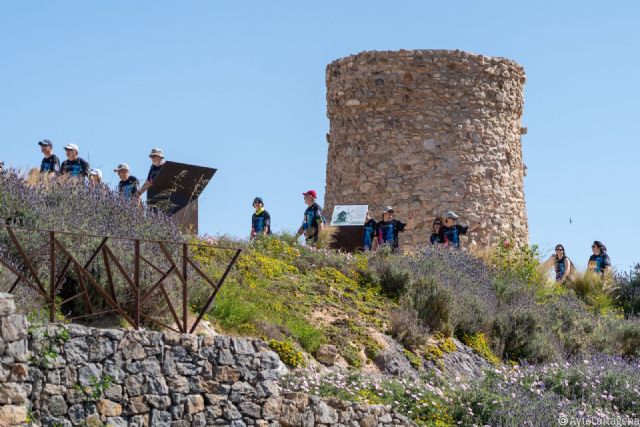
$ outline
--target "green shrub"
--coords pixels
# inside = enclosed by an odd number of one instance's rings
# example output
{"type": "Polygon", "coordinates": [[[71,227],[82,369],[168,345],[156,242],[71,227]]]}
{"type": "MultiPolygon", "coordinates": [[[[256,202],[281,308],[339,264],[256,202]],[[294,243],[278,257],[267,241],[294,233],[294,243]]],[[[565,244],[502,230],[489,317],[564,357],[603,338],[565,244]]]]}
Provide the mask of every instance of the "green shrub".
{"type": "Polygon", "coordinates": [[[448,336],[452,334],[451,315],[454,303],[454,296],[451,290],[442,286],[433,278],[424,278],[413,283],[403,301],[403,305],[410,306],[416,313],[418,318],[425,326],[431,330],[441,332],[448,336]]]}
{"type": "Polygon", "coordinates": [[[613,295],[615,291],[615,286],[613,282],[599,274],[588,271],[583,273],[577,273],[568,283],[568,287],[573,290],[577,296],[599,313],[604,313],[611,310],[615,307],[613,295]]]}
{"type": "Polygon", "coordinates": [[[429,330],[419,318],[416,310],[403,307],[391,311],[390,316],[390,328],[389,333],[404,346],[414,350],[426,343],[429,337],[429,330]]]}
{"type": "Polygon", "coordinates": [[[285,326],[290,332],[292,336],[303,348],[307,352],[313,354],[326,340],[322,331],[309,323],[306,319],[298,317],[293,317],[285,322],[285,326]]]}
{"type": "Polygon", "coordinates": [[[392,257],[381,266],[378,275],[380,284],[385,294],[393,298],[397,298],[404,293],[409,285],[411,278],[410,273],[398,264],[394,262],[392,257]]]}
{"type": "Polygon", "coordinates": [[[636,316],[640,316],[640,264],[636,264],[633,268],[631,272],[619,275],[616,278],[616,283],[617,285],[614,294],[617,305],[622,308],[626,317],[636,316]]]}
{"type": "Polygon", "coordinates": [[[544,324],[539,311],[532,307],[514,307],[509,311],[498,316],[493,328],[492,337],[499,354],[506,360],[524,360],[532,362],[542,362],[554,360],[558,357],[558,346],[553,344],[551,337],[544,328],[544,324]]]}
{"type": "Polygon", "coordinates": [[[289,341],[281,341],[271,340],[267,343],[271,349],[278,354],[282,362],[293,368],[303,365],[304,359],[302,353],[295,349],[294,344],[289,341]]]}

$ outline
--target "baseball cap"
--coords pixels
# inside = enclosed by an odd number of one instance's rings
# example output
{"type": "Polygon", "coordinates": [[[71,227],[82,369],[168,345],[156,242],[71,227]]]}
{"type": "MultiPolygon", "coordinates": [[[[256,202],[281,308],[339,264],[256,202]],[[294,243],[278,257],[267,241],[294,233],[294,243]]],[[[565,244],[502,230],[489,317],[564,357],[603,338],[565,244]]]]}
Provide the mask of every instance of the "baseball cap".
{"type": "Polygon", "coordinates": [[[120,164],[118,164],[118,165],[114,170],[114,172],[118,172],[120,170],[129,170],[129,168],[128,164],[124,163],[120,164]]]}
{"type": "Polygon", "coordinates": [[[383,213],[388,213],[395,212],[392,206],[387,206],[383,208],[383,213]]]}
{"type": "Polygon", "coordinates": [[[102,178],[102,171],[99,169],[91,169],[89,173],[90,176],[99,176],[97,177],[102,178]]]}
{"type": "Polygon", "coordinates": [[[446,218],[454,219],[458,219],[460,217],[456,213],[452,211],[448,211],[446,214],[446,218]]]}
{"type": "Polygon", "coordinates": [[[40,141],[39,140],[38,145],[43,146],[48,146],[52,147],[52,145],[51,141],[47,139],[44,139],[40,141]]]}
{"type": "Polygon", "coordinates": [[[79,152],[79,148],[78,145],[74,144],[68,144],[63,148],[66,150],[76,150],[74,151],[79,152]]]}
{"type": "Polygon", "coordinates": [[[163,150],[160,148],[152,148],[151,152],[149,155],[149,157],[158,156],[162,158],[164,158],[163,150]]]}
{"type": "Polygon", "coordinates": [[[314,190],[309,190],[301,194],[305,195],[303,196],[309,195],[313,197],[315,199],[317,199],[317,192],[314,190]]]}
{"type": "Polygon", "coordinates": [[[260,197],[255,197],[253,203],[259,203],[264,204],[263,199],[260,197]]]}

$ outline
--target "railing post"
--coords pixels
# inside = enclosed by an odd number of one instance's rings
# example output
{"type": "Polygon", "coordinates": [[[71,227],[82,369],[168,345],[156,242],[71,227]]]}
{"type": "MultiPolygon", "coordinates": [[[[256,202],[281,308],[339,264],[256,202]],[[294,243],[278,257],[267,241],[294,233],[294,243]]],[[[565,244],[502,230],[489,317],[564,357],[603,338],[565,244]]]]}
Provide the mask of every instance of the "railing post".
{"type": "Polygon", "coordinates": [[[135,329],[139,329],[140,325],[140,313],[141,309],[140,305],[140,240],[137,238],[134,242],[134,283],[135,287],[134,291],[135,305],[135,311],[134,316],[135,326],[134,324],[135,329]]]}
{"type": "Polygon", "coordinates": [[[56,303],[55,298],[55,289],[56,285],[55,268],[56,259],[55,252],[55,234],[54,230],[49,232],[50,248],[50,296],[49,294],[50,302],[50,321],[51,323],[55,322],[56,303]]]}
{"type": "Polygon", "coordinates": [[[188,329],[188,289],[187,285],[188,275],[188,246],[185,242],[183,245],[183,252],[182,256],[183,260],[183,281],[182,285],[183,289],[182,295],[183,303],[183,333],[187,333],[188,329]]]}

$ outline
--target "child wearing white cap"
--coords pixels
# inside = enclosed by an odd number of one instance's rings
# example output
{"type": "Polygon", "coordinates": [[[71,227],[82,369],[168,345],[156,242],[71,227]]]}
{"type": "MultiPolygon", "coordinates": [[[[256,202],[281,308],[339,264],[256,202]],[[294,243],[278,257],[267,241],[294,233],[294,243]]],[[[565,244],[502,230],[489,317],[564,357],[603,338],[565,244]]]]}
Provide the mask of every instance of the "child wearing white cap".
{"type": "Polygon", "coordinates": [[[64,148],[67,158],[61,165],[61,174],[73,177],[79,177],[83,179],[89,175],[90,167],[88,162],[78,156],[79,152],[79,147],[75,144],[67,144],[64,148]]]}

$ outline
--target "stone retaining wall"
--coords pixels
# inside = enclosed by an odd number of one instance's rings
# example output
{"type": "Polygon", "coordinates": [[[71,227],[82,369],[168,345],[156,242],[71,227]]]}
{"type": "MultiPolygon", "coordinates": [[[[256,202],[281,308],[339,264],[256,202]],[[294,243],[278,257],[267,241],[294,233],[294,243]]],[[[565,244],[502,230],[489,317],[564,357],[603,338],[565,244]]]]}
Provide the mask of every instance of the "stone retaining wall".
{"type": "Polygon", "coordinates": [[[413,425],[384,406],[368,406],[309,396],[298,393],[282,394],[277,380],[288,370],[263,341],[236,337],[182,335],[156,332],[97,329],[74,325],[52,325],[27,332],[27,323],[24,316],[15,313],[12,296],[0,293],[0,358],[0,426],[24,425],[27,416],[46,426],[178,427],[219,426],[320,426],[325,425],[348,426],[370,426],[413,425]]]}

